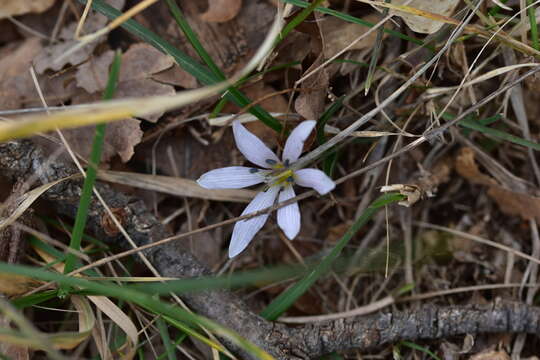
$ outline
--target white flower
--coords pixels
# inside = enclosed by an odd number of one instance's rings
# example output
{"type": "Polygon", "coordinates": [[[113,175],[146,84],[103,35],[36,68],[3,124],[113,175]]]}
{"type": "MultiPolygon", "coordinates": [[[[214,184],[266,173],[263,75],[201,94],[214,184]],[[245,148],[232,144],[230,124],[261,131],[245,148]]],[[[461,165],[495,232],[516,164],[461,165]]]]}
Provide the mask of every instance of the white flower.
{"type": "MultiPolygon", "coordinates": [[[[316,121],[310,120],[301,123],[292,131],[286,142],[283,152],[282,162],[262,141],[249,131],[238,121],[233,122],[233,131],[236,144],[241,153],[251,162],[265,169],[249,167],[235,166],[216,169],[203,174],[197,181],[200,186],[209,189],[219,189],[242,188],[261,183],[267,184],[264,190],[257,194],[245,209],[241,215],[253,213],[273,205],[277,197],[278,202],[283,202],[296,196],[293,188],[294,184],[315,189],[319,194],[323,195],[334,189],[335,183],[323,172],[317,169],[307,169],[293,170],[291,167],[301,154],[306,140],[316,124],[316,121]]],[[[235,224],[229,248],[229,258],[234,257],[244,250],[268,219],[269,214],[263,214],[255,217],[239,221],[235,224]]],[[[279,226],[290,240],[294,239],[300,231],[300,213],[298,203],[296,202],[280,208],[277,212],[277,220],[279,226]]]]}

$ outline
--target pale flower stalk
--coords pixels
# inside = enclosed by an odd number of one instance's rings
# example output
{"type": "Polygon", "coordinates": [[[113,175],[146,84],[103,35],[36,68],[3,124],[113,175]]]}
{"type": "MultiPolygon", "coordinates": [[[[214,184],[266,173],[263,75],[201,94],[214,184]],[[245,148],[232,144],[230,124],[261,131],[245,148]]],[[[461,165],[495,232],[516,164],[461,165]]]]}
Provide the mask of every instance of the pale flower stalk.
{"type": "MultiPolygon", "coordinates": [[[[262,183],[266,184],[264,190],[258,193],[241,214],[244,215],[250,214],[272,206],[276,200],[281,203],[296,196],[293,187],[294,183],[304,187],[312,188],[322,195],[326,194],[335,188],[335,184],[324,172],[312,168],[293,170],[293,165],[299,158],[303,150],[304,144],[316,124],[312,119],[301,123],[292,131],[286,142],[281,161],[260,139],[250,132],[238,121],[233,122],[233,131],[236,144],[240,152],[252,163],[262,168],[235,166],[216,169],[203,174],[197,181],[200,186],[209,189],[234,189],[247,187],[262,183]]],[[[229,258],[235,257],[244,250],[267,221],[269,214],[264,214],[236,222],[229,247],[229,258]]],[[[301,217],[298,202],[277,209],[277,223],[289,240],[294,239],[300,231],[301,217]]]]}

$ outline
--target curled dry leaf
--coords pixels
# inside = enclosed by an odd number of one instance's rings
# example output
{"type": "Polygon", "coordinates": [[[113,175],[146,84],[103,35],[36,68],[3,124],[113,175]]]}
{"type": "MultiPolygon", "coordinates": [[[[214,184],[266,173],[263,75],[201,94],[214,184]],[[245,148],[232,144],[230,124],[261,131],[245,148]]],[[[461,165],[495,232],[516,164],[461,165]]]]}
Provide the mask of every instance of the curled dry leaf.
{"type": "Polygon", "coordinates": [[[483,174],[478,167],[474,159],[475,152],[470,148],[462,148],[456,160],[456,171],[462,176],[472,183],[487,186],[488,188],[487,194],[496,202],[502,212],[509,215],[517,215],[526,220],[533,219],[540,222],[540,198],[530,195],[513,191],[506,188],[498,184],[496,180],[487,175],[483,174]]]}
{"type": "Polygon", "coordinates": [[[41,50],[41,41],[37,38],[29,38],[20,43],[7,45],[0,50],[0,108],[5,109],[13,109],[18,108],[32,96],[35,97],[36,93],[29,70],[32,60],[41,50]]]}
{"type": "MultiPolygon", "coordinates": [[[[306,90],[301,93],[295,102],[295,110],[306,119],[318,119],[324,110],[327,91],[329,84],[329,77],[326,68],[321,68],[305,80],[302,84],[302,89],[306,90]]],[[[304,75],[308,74],[323,63],[324,56],[322,53],[317,59],[307,70],[304,75]]]]}
{"type": "Polygon", "coordinates": [[[10,296],[16,296],[21,295],[37,287],[42,284],[42,282],[23,276],[10,274],[0,273],[0,292],[5,295],[10,296]]]}
{"type": "Polygon", "coordinates": [[[242,6],[242,0],[208,0],[208,10],[199,16],[203,21],[220,23],[222,22],[226,22],[233,19],[237,15],[240,10],[242,6]]]}
{"type": "MultiPolygon", "coordinates": [[[[451,16],[460,0],[438,0],[434,1],[430,0],[394,0],[391,4],[398,5],[406,5],[410,7],[421,11],[423,10],[432,13],[448,17],[451,16]]],[[[420,33],[432,34],[440,29],[444,23],[440,21],[435,20],[425,17],[411,14],[391,9],[389,13],[402,17],[406,24],[414,31],[420,33]]]]}
{"type": "MultiPolygon", "coordinates": [[[[172,58],[160,52],[150,45],[143,43],[139,43],[131,46],[128,50],[122,57],[120,74],[116,90],[115,98],[130,97],[136,97],[154,95],[171,95],[175,94],[174,86],[166,85],[153,80],[153,75],[171,67],[175,64],[172,58]]],[[[110,66],[113,60],[114,52],[110,50],[97,57],[92,59],[78,68],[76,75],[77,85],[90,93],[102,92],[105,88],[110,66]]],[[[143,117],[149,121],[154,122],[162,116],[162,112],[143,117]]]]}
{"type": "MultiPolygon", "coordinates": [[[[68,64],[75,65],[80,64],[87,60],[96,48],[107,37],[103,36],[97,40],[90,43],[66,57],[62,57],[60,61],[55,61],[68,50],[78,44],[78,40],[74,39],[77,23],[73,22],[66,26],[60,33],[58,42],[44,48],[41,52],[34,60],[35,69],[38,74],[42,74],[48,69],[58,71],[68,64]]],[[[106,17],[92,11],[84,24],[84,29],[85,33],[92,33],[104,27],[108,21],[106,17]]],[[[107,3],[115,8],[120,9],[124,6],[125,0],[112,0],[107,3]]]]}
{"type": "Polygon", "coordinates": [[[0,19],[12,16],[15,16],[30,13],[40,13],[45,11],[53,5],[55,0],[2,0],[0,3],[0,19]]]}
{"type": "MultiPolygon", "coordinates": [[[[130,160],[134,153],[134,147],[141,142],[143,133],[140,127],[140,121],[135,119],[127,119],[107,124],[101,160],[103,162],[107,162],[117,154],[124,163],[130,160]]],[[[75,152],[85,158],[89,157],[91,151],[95,130],[95,126],[89,126],[73,129],[67,129],[62,131],[67,141],[75,152]]]]}
{"type": "MultiPolygon", "coordinates": [[[[340,52],[369,30],[366,26],[358,25],[360,24],[346,22],[334,16],[327,16],[320,20],[318,23],[323,39],[323,50],[326,59],[330,58],[340,52]]],[[[371,49],[375,42],[378,33],[374,31],[355,43],[347,49],[347,51],[356,50],[371,49]]],[[[381,17],[377,14],[371,14],[362,18],[365,20],[374,23],[380,21],[381,17]]]]}

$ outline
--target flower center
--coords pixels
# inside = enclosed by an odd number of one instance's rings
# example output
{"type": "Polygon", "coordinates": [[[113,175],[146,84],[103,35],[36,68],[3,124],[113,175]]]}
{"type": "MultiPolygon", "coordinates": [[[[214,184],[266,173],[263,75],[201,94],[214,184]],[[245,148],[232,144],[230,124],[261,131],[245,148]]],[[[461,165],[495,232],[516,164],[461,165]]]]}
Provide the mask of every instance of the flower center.
{"type": "Polygon", "coordinates": [[[284,185],[284,183],[291,184],[295,183],[294,182],[294,174],[292,170],[288,169],[280,173],[275,177],[273,179],[273,186],[277,186],[284,185]]]}
{"type": "Polygon", "coordinates": [[[271,186],[281,186],[285,184],[294,184],[294,173],[289,167],[290,164],[287,158],[284,163],[278,162],[271,159],[267,159],[266,163],[270,165],[272,169],[267,176],[267,183],[271,186]]]}

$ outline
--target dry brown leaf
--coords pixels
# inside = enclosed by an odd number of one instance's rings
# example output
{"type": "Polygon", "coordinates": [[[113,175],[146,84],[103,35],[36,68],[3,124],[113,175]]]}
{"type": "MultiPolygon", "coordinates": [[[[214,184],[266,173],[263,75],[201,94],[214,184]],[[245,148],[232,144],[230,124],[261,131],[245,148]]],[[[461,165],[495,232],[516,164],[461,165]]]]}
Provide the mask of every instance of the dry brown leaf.
{"type": "MultiPolygon", "coordinates": [[[[318,22],[323,38],[323,48],[325,58],[329,59],[346,47],[363,34],[367,32],[369,28],[358,24],[346,22],[333,16],[327,16],[318,22]]],[[[363,38],[348,49],[347,51],[356,50],[360,50],[368,48],[372,48],[377,36],[377,32],[371,32],[369,35],[363,38]]],[[[374,23],[381,21],[381,17],[377,14],[371,14],[362,18],[365,20],[374,23]]]]}
{"type": "Polygon", "coordinates": [[[242,0],[208,0],[208,8],[206,12],[200,15],[200,17],[203,21],[220,23],[229,21],[236,17],[242,6],[242,0]]]}
{"type": "Polygon", "coordinates": [[[41,50],[41,41],[37,38],[29,38],[21,43],[11,44],[3,48],[0,52],[0,108],[5,109],[12,109],[19,108],[24,101],[28,98],[30,93],[37,95],[31,77],[29,70],[32,60],[41,50]]]}
{"type": "Polygon", "coordinates": [[[24,14],[29,13],[39,13],[43,12],[49,8],[54,4],[54,0],[2,0],[0,3],[0,19],[5,18],[11,16],[15,16],[24,14]]]}
{"type": "MultiPolygon", "coordinates": [[[[398,5],[406,5],[412,8],[418,9],[445,16],[451,16],[460,0],[394,0],[391,4],[398,5]]],[[[430,34],[439,30],[445,23],[420,16],[414,15],[391,9],[389,13],[402,17],[406,24],[415,32],[430,34]]]]}
{"type": "Polygon", "coordinates": [[[191,89],[195,88],[199,86],[197,79],[192,75],[183,70],[178,66],[173,66],[173,67],[152,75],[152,78],[160,83],[182,87],[186,89],[191,89]]]}
{"type": "Polygon", "coordinates": [[[108,78],[109,69],[114,59],[114,52],[110,50],[102,54],[101,56],[93,57],[87,62],[78,67],[75,77],[77,85],[86,91],[91,94],[105,89],[108,78]]]}
{"type": "Polygon", "coordinates": [[[18,275],[2,273],[0,273],[0,293],[10,296],[15,296],[23,294],[33,289],[42,284],[42,283],[34,279],[18,275]]]}
{"type": "MultiPolygon", "coordinates": [[[[126,53],[122,55],[121,68],[115,95],[115,98],[148,96],[153,95],[173,95],[175,91],[173,86],[159,83],[153,80],[153,74],[160,72],[173,66],[174,62],[172,58],[160,52],[150,45],[143,43],[139,43],[131,46],[126,53]]],[[[77,85],[90,93],[102,92],[105,88],[109,72],[109,68],[112,63],[114,56],[114,52],[110,50],[97,57],[92,59],[78,68],[76,75],[77,85]]],[[[162,116],[163,112],[144,117],[147,121],[155,122],[162,116]]]]}
{"type": "MultiPolygon", "coordinates": [[[[329,84],[329,77],[325,68],[321,68],[302,83],[302,89],[306,90],[301,93],[295,102],[295,110],[306,119],[318,119],[324,110],[327,91],[329,84]]],[[[324,59],[324,55],[322,53],[317,59],[307,70],[304,74],[307,74],[321,65],[324,59]]]]}
{"type": "Polygon", "coordinates": [[[473,149],[466,147],[461,149],[456,159],[456,171],[462,176],[471,182],[475,184],[479,184],[489,186],[498,184],[495,180],[488,176],[482,173],[478,167],[475,160],[475,154],[473,149]]]}
{"type": "Polygon", "coordinates": [[[474,155],[474,151],[470,148],[462,148],[456,160],[456,171],[462,176],[472,183],[487,186],[489,187],[487,193],[497,204],[502,212],[509,215],[517,215],[526,220],[533,219],[540,221],[540,198],[523,193],[516,192],[508,189],[500,185],[491,177],[482,173],[475,162],[474,155]]]}
{"type": "Polygon", "coordinates": [[[160,72],[173,66],[174,65],[174,61],[171,56],[166,55],[147,43],[138,43],[132,45],[122,57],[122,63],[119,76],[119,82],[138,79],[145,79],[156,73],[160,72]]]}
{"type": "MultiPolygon", "coordinates": [[[[62,69],[67,64],[75,65],[80,64],[88,59],[99,44],[106,39],[105,35],[69,55],[60,59],[60,61],[55,61],[68,50],[78,44],[78,41],[74,39],[75,32],[77,25],[77,21],[69,24],[60,32],[59,39],[60,41],[43,49],[39,55],[34,59],[35,69],[38,74],[42,74],[48,69],[55,71],[62,69]]],[[[97,13],[91,12],[86,21],[83,29],[85,33],[92,33],[104,27],[108,21],[106,17],[97,13]]],[[[124,6],[125,0],[112,0],[107,3],[115,8],[120,9],[124,6]]]]}
{"type": "Polygon", "coordinates": [[[470,360],[509,360],[511,359],[509,355],[504,351],[489,350],[477,354],[470,357],[470,360]]]}
{"type": "MultiPolygon", "coordinates": [[[[140,121],[135,119],[127,119],[107,124],[101,161],[105,163],[118,154],[123,162],[129,161],[134,153],[134,146],[140,143],[143,133],[140,127],[140,121]]],[[[95,126],[90,126],[73,129],[68,129],[61,131],[74,152],[86,158],[89,157],[95,132],[95,126]]]]}

